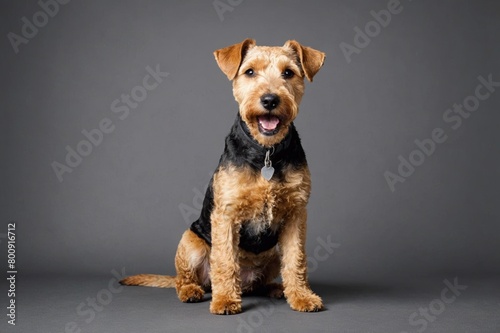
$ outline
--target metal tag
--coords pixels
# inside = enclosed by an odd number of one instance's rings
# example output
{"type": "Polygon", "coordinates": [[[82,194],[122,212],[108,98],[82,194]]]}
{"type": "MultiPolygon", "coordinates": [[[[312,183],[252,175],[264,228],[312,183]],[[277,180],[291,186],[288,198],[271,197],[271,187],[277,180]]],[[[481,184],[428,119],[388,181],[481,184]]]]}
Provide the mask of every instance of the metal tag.
{"type": "Polygon", "coordinates": [[[271,179],[274,173],[274,168],[271,166],[265,166],[261,169],[261,173],[264,178],[268,181],[271,179]]]}

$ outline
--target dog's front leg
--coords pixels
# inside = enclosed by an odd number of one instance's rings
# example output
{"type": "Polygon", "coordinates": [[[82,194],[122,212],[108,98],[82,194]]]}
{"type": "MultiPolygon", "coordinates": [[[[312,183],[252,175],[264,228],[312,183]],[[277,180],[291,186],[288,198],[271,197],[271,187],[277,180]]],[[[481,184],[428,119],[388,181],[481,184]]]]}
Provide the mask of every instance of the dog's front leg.
{"type": "Polygon", "coordinates": [[[213,213],[211,218],[212,224],[212,247],[210,259],[212,291],[212,300],[210,306],[210,312],[214,314],[235,314],[241,312],[241,288],[240,271],[238,255],[239,233],[241,225],[230,213],[228,209],[216,209],[213,213]]]}
{"type": "Polygon", "coordinates": [[[297,311],[312,312],[321,310],[323,306],[321,298],[311,291],[307,278],[307,259],[305,251],[306,229],[307,212],[305,206],[294,210],[285,224],[280,235],[279,243],[282,253],[281,275],[282,275],[285,296],[292,309],[297,311]]]}

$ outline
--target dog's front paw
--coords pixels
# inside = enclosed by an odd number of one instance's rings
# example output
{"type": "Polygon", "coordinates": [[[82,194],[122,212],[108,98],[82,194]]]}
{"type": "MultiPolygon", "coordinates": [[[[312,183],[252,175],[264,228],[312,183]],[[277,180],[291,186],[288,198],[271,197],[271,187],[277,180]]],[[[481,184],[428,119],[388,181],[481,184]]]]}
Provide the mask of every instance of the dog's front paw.
{"type": "Polygon", "coordinates": [[[317,312],[323,309],[322,299],[317,295],[313,293],[309,293],[311,294],[293,296],[288,298],[288,302],[293,310],[303,312],[317,312]]]}
{"type": "Polygon", "coordinates": [[[239,314],[242,311],[241,300],[232,300],[227,297],[214,297],[210,305],[210,311],[212,314],[225,315],[239,314]]]}

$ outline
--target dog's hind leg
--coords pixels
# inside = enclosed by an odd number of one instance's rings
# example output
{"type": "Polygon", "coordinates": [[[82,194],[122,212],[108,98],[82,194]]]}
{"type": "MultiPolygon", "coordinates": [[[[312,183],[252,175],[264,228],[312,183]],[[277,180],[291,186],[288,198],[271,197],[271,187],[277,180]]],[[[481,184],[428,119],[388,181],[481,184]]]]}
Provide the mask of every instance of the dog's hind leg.
{"type": "Polygon", "coordinates": [[[284,289],[282,284],[274,282],[277,277],[279,276],[281,267],[280,268],[281,263],[280,254],[276,251],[270,262],[267,265],[264,272],[265,279],[265,283],[263,287],[264,289],[264,295],[273,298],[279,299],[284,297],[284,289]]]}
{"type": "Polygon", "coordinates": [[[268,297],[279,299],[284,297],[284,289],[282,284],[275,282],[276,278],[279,276],[280,270],[280,255],[277,251],[273,250],[273,253],[269,261],[263,269],[262,274],[262,279],[259,285],[255,286],[255,294],[268,297]]]}
{"type": "Polygon", "coordinates": [[[178,297],[182,302],[198,302],[202,300],[206,289],[210,287],[209,269],[210,271],[209,262],[210,248],[207,243],[190,230],[187,230],[182,237],[178,247],[175,260],[175,264],[177,273],[176,285],[176,289],[178,297]]]}

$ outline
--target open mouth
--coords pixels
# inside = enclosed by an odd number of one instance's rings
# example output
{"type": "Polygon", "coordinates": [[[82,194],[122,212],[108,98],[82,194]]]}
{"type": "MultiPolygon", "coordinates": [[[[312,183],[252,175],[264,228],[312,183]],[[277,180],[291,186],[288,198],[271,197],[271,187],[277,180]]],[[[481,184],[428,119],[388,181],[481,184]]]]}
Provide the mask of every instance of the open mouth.
{"type": "Polygon", "coordinates": [[[269,115],[264,115],[257,117],[259,127],[259,131],[263,134],[268,136],[273,135],[277,133],[279,128],[280,120],[277,116],[269,115]]]}

